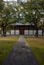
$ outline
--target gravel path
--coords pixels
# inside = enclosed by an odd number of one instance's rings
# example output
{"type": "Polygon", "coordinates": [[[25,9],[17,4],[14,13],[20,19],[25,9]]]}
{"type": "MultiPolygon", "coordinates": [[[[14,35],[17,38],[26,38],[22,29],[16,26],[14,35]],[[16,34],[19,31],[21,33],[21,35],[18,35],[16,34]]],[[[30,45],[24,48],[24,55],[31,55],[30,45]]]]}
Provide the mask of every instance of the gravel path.
{"type": "Polygon", "coordinates": [[[19,39],[19,40],[16,44],[12,50],[9,54],[4,63],[2,64],[5,65],[39,65],[36,59],[31,51],[31,50],[26,43],[23,37],[21,36],[19,39]]]}

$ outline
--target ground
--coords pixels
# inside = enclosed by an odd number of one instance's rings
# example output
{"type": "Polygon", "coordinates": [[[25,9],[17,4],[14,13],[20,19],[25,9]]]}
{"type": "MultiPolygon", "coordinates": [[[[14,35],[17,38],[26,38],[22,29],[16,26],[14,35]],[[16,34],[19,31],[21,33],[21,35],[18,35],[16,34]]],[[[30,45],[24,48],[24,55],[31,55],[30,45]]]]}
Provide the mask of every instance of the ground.
{"type": "Polygon", "coordinates": [[[18,65],[19,64],[19,65],[39,65],[40,62],[40,65],[44,65],[44,38],[36,38],[34,37],[34,38],[28,38],[27,37],[25,39],[22,36],[19,38],[19,37],[3,37],[4,38],[0,37],[0,65],[2,65],[3,62],[3,65],[18,65]],[[19,38],[19,41],[18,41],[18,38],[19,38]],[[20,42],[19,41],[20,41],[20,42]],[[17,43],[16,42],[17,42],[17,43]],[[32,51],[31,51],[32,50],[32,51]]]}
{"type": "Polygon", "coordinates": [[[2,65],[2,64],[4,60],[11,50],[13,46],[14,46],[18,39],[18,37],[0,37],[0,65],[2,65]]]}
{"type": "Polygon", "coordinates": [[[4,65],[39,65],[39,63],[36,59],[31,50],[30,47],[29,48],[23,36],[20,36],[19,40],[13,48],[5,60],[3,64],[4,65]]]}
{"type": "Polygon", "coordinates": [[[29,46],[31,47],[32,51],[36,57],[40,64],[40,65],[44,65],[44,38],[40,37],[42,38],[39,37],[39,38],[34,37],[36,38],[26,38],[27,41],[29,46]]]}

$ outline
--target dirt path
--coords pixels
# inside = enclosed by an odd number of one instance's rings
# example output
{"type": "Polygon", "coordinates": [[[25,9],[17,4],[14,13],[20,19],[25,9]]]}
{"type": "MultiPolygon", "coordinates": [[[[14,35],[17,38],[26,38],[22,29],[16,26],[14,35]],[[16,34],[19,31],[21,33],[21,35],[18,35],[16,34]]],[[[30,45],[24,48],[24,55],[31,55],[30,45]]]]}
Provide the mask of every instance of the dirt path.
{"type": "Polygon", "coordinates": [[[2,64],[5,65],[39,65],[36,59],[32,53],[31,50],[26,43],[23,37],[21,36],[19,39],[19,40],[16,44],[12,50],[9,54],[4,63],[2,64]]]}

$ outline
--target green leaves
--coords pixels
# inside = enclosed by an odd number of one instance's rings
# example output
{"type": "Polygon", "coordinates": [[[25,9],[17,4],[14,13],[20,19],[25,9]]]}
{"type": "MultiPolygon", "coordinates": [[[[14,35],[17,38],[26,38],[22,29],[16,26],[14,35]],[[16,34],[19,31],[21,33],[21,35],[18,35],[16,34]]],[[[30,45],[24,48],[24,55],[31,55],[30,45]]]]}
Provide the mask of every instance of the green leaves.
{"type": "Polygon", "coordinates": [[[1,13],[4,8],[4,4],[3,0],[0,2],[0,11],[1,13]]]}

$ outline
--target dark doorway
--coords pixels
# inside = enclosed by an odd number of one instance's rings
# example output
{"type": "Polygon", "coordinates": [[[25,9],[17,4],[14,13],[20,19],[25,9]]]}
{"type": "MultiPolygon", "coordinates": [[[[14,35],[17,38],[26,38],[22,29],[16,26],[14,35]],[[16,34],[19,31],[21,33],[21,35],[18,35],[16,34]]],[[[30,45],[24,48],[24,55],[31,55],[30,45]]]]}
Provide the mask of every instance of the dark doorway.
{"type": "Polygon", "coordinates": [[[20,35],[24,35],[24,29],[22,27],[20,30],[20,35]]]}

